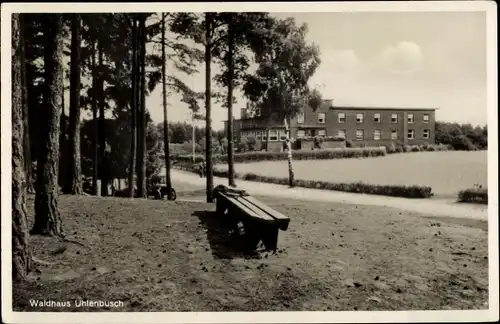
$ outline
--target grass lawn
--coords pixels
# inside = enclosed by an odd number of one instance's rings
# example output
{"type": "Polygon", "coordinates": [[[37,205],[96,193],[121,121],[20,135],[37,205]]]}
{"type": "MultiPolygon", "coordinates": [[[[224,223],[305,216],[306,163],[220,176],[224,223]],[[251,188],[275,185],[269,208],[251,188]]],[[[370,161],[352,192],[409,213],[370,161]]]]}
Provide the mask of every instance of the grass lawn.
{"type": "MultiPolygon", "coordinates": [[[[296,179],[325,181],[337,183],[349,183],[362,181],[369,184],[392,185],[418,185],[431,186],[436,197],[456,199],[459,191],[474,186],[477,182],[487,187],[487,151],[481,151],[467,152],[450,151],[446,152],[422,152],[398,154],[393,154],[383,157],[360,159],[318,160],[310,161],[294,161],[293,165],[296,179]]],[[[262,162],[239,164],[235,165],[236,172],[245,173],[252,173],[264,176],[288,177],[287,161],[266,161],[262,162]]],[[[227,169],[227,165],[216,165],[221,169],[227,169]]]]}
{"type": "MultiPolygon", "coordinates": [[[[173,202],[154,200],[60,196],[59,206],[67,235],[86,246],[58,242],[52,238],[36,236],[30,238],[35,257],[53,264],[40,264],[31,281],[13,286],[14,311],[257,311],[386,310],[487,309],[488,291],[487,222],[447,218],[435,219],[387,208],[261,198],[266,203],[291,217],[291,226],[287,232],[280,232],[279,250],[276,255],[261,254],[252,258],[241,255],[216,223],[213,204],[177,201],[173,202]],[[35,308],[30,306],[29,299],[64,301],[80,298],[94,300],[121,300],[124,308],[35,308]]],[[[30,223],[33,219],[33,197],[29,197],[28,204],[30,223]]]]}

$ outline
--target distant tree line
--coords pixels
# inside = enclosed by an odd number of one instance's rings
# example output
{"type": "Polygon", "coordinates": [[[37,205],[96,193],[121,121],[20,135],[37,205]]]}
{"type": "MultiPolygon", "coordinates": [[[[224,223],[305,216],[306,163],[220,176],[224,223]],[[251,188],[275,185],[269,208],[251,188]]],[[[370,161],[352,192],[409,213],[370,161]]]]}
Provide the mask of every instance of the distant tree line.
{"type": "Polygon", "coordinates": [[[478,126],[474,127],[470,124],[462,124],[446,122],[436,122],[435,129],[435,140],[437,144],[444,144],[449,146],[455,150],[464,150],[468,151],[475,150],[486,150],[488,147],[488,139],[487,126],[482,127],[478,126]]]}

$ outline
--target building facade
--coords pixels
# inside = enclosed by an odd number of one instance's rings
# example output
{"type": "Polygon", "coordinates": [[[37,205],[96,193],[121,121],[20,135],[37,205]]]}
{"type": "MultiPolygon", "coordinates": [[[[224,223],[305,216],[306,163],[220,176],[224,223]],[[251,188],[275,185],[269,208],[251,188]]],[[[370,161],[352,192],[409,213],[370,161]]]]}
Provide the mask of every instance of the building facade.
{"type": "MultiPolygon", "coordinates": [[[[322,105],[315,111],[308,106],[303,112],[290,120],[289,128],[291,132],[290,136],[293,142],[304,143],[309,142],[313,137],[318,136],[325,138],[325,146],[328,146],[328,140],[338,139],[343,138],[350,141],[355,147],[364,146],[380,146],[392,143],[402,145],[435,144],[435,109],[427,108],[404,108],[360,107],[334,106],[332,100],[324,100],[322,105]]],[[[253,137],[258,141],[266,143],[267,149],[273,151],[282,150],[282,143],[286,138],[285,126],[283,121],[262,119],[258,117],[248,118],[246,109],[242,109],[242,119],[234,120],[233,127],[234,140],[239,140],[249,137],[253,137]]],[[[227,135],[227,120],[225,126],[227,135]]],[[[332,144],[331,148],[339,145],[332,144]]]]}

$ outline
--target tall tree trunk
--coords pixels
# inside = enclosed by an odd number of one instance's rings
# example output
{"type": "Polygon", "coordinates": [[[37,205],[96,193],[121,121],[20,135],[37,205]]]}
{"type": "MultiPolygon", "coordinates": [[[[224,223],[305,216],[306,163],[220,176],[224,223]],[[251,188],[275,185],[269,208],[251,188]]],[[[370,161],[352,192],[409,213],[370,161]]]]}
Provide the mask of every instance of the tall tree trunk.
{"type": "MultiPolygon", "coordinates": [[[[67,158],[66,154],[67,150],[66,131],[66,126],[65,103],[64,78],[63,81],[63,90],[61,96],[61,114],[60,118],[59,145],[59,160],[58,183],[59,187],[63,187],[65,180],[67,176],[66,164],[67,158]]],[[[64,66],[63,64],[63,77],[64,75],[64,66]]]]}
{"type": "Polygon", "coordinates": [[[293,166],[292,163],[292,151],[290,137],[290,132],[286,116],[284,119],[285,128],[286,132],[286,140],[287,156],[288,164],[289,180],[289,184],[290,188],[295,186],[293,166]]]}
{"type": "Polygon", "coordinates": [[[31,150],[29,128],[28,90],[28,84],[26,68],[26,57],[25,53],[26,47],[25,37],[24,20],[23,14],[19,14],[19,21],[20,49],[19,47],[21,62],[21,80],[22,94],[23,130],[23,141],[24,159],[26,178],[27,192],[34,193],[32,167],[31,150]]]}
{"type": "Polygon", "coordinates": [[[25,181],[24,142],[24,132],[29,130],[24,128],[23,115],[23,90],[22,79],[23,49],[24,45],[22,41],[20,29],[20,14],[13,14],[12,35],[12,279],[15,281],[25,280],[32,267],[32,256],[28,241],[28,236],[26,209],[25,201],[26,191],[25,181]]]}
{"type": "Polygon", "coordinates": [[[57,181],[59,165],[59,132],[60,114],[62,107],[63,77],[63,27],[61,14],[52,14],[44,16],[46,21],[44,54],[45,80],[46,85],[43,109],[40,115],[41,121],[41,142],[40,153],[38,157],[35,205],[35,220],[31,234],[53,235],[62,236],[62,221],[58,209],[58,185],[57,181]]]}
{"type": "Polygon", "coordinates": [[[92,175],[92,187],[93,195],[98,196],[98,169],[99,165],[98,160],[98,142],[99,138],[98,125],[97,112],[98,80],[96,62],[96,42],[94,39],[92,42],[92,51],[91,56],[92,64],[92,100],[91,104],[92,108],[93,126],[93,135],[92,148],[93,152],[92,167],[93,170],[92,175]]]}
{"type": "Polygon", "coordinates": [[[230,14],[228,29],[228,94],[227,102],[228,108],[228,121],[227,123],[228,127],[227,131],[228,143],[228,183],[230,187],[235,187],[234,163],[233,154],[234,150],[233,149],[233,89],[234,67],[233,57],[234,47],[234,35],[233,14],[230,14]]]}
{"type": "Polygon", "coordinates": [[[98,57],[99,75],[98,79],[99,81],[98,85],[99,103],[99,120],[98,124],[99,132],[99,171],[101,183],[101,196],[108,196],[108,177],[106,165],[107,161],[106,156],[106,145],[105,122],[105,109],[104,86],[104,76],[103,69],[104,65],[103,58],[104,52],[103,48],[102,39],[100,39],[98,43],[98,57]]]}
{"type": "Polygon", "coordinates": [[[72,15],[71,38],[71,60],[70,83],[70,103],[69,126],[68,132],[69,138],[67,160],[67,165],[66,169],[68,172],[63,189],[63,192],[67,194],[82,194],[82,179],[81,168],[80,145],[80,93],[81,71],[80,66],[81,62],[81,35],[80,37],[81,21],[80,14],[77,13],[72,15]]]}
{"type": "Polygon", "coordinates": [[[141,16],[139,22],[140,26],[140,55],[141,75],[140,73],[141,83],[140,81],[141,86],[140,90],[141,94],[140,115],[139,125],[140,131],[140,139],[139,137],[140,146],[139,155],[140,153],[139,169],[138,182],[139,180],[138,189],[138,194],[140,198],[145,198],[147,193],[146,190],[146,127],[147,123],[145,114],[146,110],[145,104],[146,102],[145,66],[146,37],[145,22],[145,17],[141,16]]]}
{"type": "Polygon", "coordinates": [[[171,167],[170,158],[168,126],[167,104],[166,69],[166,42],[165,38],[166,30],[166,14],[162,13],[162,73],[163,103],[164,119],[163,123],[164,129],[164,142],[166,177],[167,198],[170,200],[172,199],[171,192],[172,192],[171,173],[170,171],[171,167]]]}
{"type": "Polygon", "coordinates": [[[137,26],[135,16],[132,20],[132,92],[131,113],[132,117],[131,124],[131,144],[130,159],[128,180],[129,184],[129,197],[132,198],[134,197],[134,192],[135,182],[134,176],[136,173],[136,158],[137,150],[136,146],[137,142],[137,92],[138,85],[137,80],[138,73],[137,64],[137,26]]]}
{"type": "Polygon", "coordinates": [[[206,156],[206,190],[207,202],[213,202],[213,176],[212,153],[212,138],[211,115],[211,66],[212,52],[211,54],[212,46],[211,40],[212,28],[212,13],[205,13],[205,39],[206,43],[205,48],[205,63],[206,73],[205,77],[206,87],[205,95],[206,115],[206,130],[205,128],[206,146],[205,150],[206,156]]]}
{"type": "Polygon", "coordinates": [[[137,20],[137,31],[136,56],[137,62],[136,60],[137,68],[136,83],[137,87],[136,92],[136,98],[137,102],[136,109],[137,136],[136,161],[136,165],[135,170],[136,176],[137,196],[139,196],[139,187],[141,182],[139,178],[140,177],[141,161],[142,157],[141,156],[142,148],[141,150],[142,143],[141,138],[142,126],[141,128],[142,120],[141,112],[142,96],[142,85],[141,87],[142,80],[141,75],[142,75],[141,52],[141,27],[139,21],[140,17],[137,20]]]}

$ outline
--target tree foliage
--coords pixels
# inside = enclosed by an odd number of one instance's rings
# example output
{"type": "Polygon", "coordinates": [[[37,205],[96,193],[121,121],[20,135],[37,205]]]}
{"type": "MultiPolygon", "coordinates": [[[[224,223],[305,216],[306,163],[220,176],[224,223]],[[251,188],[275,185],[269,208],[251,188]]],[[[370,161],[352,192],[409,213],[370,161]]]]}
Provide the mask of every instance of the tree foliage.
{"type": "Polygon", "coordinates": [[[474,127],[470,124],[463,124],[444,122],[436,122],[435,129],[435,139],[436,143],[441,144],[449,145],[455,150],[484,150],[488,148],[488,143],[487,126],[482,127],[478,126],[474,127]]]}
{"type": "Polygon", "coordinates": [[[308,44],[305,38],[307,33],[307,25],[297,25],[293,18],[282,19],[274,19],[267,21],[268,28],[260,32],[261,41],[253,47],[258,67],[255,73],[247,76],[243,89],[248,99],[254,104],[252,106],[260,116],[273,116],[280,120],[294,116],[302,110],[305,105],[311,105],[314,109],[318,108],[321,101],[321,96],[318,90],[312,89],[308,83],[320,64],[319,49],[315,44],[308,44]]]}

